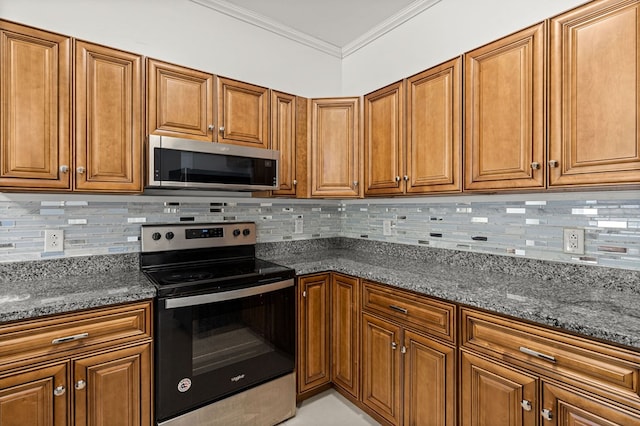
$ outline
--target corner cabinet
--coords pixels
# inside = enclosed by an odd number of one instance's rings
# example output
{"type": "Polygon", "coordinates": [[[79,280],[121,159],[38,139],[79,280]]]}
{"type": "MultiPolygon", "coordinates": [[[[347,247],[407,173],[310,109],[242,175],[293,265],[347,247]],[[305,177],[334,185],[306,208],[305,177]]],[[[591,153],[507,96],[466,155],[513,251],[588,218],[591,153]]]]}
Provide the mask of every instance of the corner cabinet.
{"type": "Polygon", "coordinates": [[[2,107],[0,111],[0,187],[19,189],[71,190],[71,83],[72,75],[71,38],[0,20],[0,103],[2,107]]]}
{"type": "Polygon", "coordinates": [[[465,164],[465,190],[487,190],[545,188],[546,111],[545,106],[546,81],[545,77],[546,61],[546,23],[540,23],[465,54],[465,164]]]}
{"type": "Polygon", "coordinates": [[[152,426],[152,329],[151,301],[128,304],[0,325],[0,424],[27,426],[51,425],[56,426],[114,424],[130,426],[152,426]]]}
{"type": "Polygon", "coordinates": [[[298,388],[298,395],[301,399],[304,394],[315,389],[324,389],[331,381],[329,348],[330,344],[329,313],[329,304],[331,277],[329,273],[302,276],[298,278],[298,357],[297,364],[298,388]]]}
{"type": "Polygon", "coordinates": [[[549,187],[578,186],[601,186],[620,184],[640,184],[640,139],[638,128],[640,85],[640,4],[636,1],[609,1],[592,2],[550,19],[550,96],[549,187]]]}
{"type": "Polygon", "coordinates": [[[331,380],[333,384],[347,393],[355,400],[359,399],[360,391],[360,279],[332,272],[331,281],[330,308],[330,320],[331,342],[330,350],[331,368],[331,380]]]}
{"type": "Polygon", "coordinates": [[[359,98],[330,98],[326,99],[311,99],[311,197],[343,197],[352,198],[361,196],[360,173],[361,156],[360,141],[360,102],[359,98]]]}
{"type": "Polygon", "coordinates": [[[105,192],[142,192],[143,156],[143,58],[138,55],[81,41],[75,41],[75,130],[74,134],[75,158],[75,180],[74,189],[80,191],[105,192]]]}

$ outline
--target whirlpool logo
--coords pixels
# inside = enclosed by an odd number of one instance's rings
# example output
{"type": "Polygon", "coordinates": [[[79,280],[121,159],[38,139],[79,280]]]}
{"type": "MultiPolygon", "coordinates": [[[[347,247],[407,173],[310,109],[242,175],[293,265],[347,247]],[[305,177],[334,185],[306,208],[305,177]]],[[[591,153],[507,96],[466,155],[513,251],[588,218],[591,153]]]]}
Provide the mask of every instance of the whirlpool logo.
{"type": "Polygon", "coordinates": [[[238,382],[243,379],[245,378],[245,374],[241,374],[231,378],[230,380],[233,382],[238,382]]]}

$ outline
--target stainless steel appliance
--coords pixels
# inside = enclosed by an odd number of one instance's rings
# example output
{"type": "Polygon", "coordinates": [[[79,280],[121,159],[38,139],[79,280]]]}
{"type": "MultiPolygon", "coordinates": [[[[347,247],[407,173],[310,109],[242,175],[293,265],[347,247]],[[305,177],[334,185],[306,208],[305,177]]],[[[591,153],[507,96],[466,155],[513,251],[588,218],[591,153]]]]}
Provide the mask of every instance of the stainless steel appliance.
{"type": "Polygon", "coordinates": [[[224,190],[242,191],[278,190],[279,151],[225,144],[196,141],[164,136],[150,135],[148,139],[148,167],[147,188],[156,189],[224,190]]]}
{"type": "Polygon", "coordinates": [[[295,414],[295,273],[292,269],[255,258],[256,228],[253,222],[155,225],[142,225],[141,269],[157,288],[155,312],[155,415],[157,425],[274,425],[295,414]]]}

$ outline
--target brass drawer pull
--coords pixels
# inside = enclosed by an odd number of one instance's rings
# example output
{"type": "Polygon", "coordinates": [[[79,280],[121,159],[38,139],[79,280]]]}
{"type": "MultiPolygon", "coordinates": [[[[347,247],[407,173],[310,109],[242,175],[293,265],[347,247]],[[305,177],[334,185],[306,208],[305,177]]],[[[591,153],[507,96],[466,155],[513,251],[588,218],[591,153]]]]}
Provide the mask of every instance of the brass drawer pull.
{"type": "Polygon", "coordinates": [[[538,352],[525,347],[520,347],[519,350],[523,353],[551,362],[556,362],[556,361],[555,357],[538,352]]]}
{"type": "Polygon", "coordinates": [[[404,314],[408,314],[408,310],[404,308],[394,305],[389,305],[389,308],[398,312],[400,312],[404,314]]]}
{"type": "Polygon", "coordinates": [[[90,335],[87,332],[75,335],[59,338],[52,340],[52,344],[59,344],[63,343],[82,339],[86,338],[90,335]]]}

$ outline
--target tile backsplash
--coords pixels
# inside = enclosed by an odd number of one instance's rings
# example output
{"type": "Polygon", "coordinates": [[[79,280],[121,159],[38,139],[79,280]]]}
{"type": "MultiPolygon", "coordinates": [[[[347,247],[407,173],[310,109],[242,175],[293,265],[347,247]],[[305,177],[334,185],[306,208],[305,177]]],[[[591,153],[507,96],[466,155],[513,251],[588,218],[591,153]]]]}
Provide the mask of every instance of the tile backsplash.
{"type": "Polygon", "coordinates": [[[140,224],[147,223],[230,221],[256,221],[259,243],[337,237],[375,240],[554,261],[640,270],[640,193],[631,191],[599,193],[531,194],[352,200],[296,200],[240,198],[211,200],[193,197],[176,201],[163,201],[157,197],[123,196],[55,196],[48,194],[43,200],[36,196],[0,194],[0,262],[11,262],[58,257],[133,252],[140,251],[140,224]],[[563,253],[563,227],[585,229],[585,253],[579,255],[563,253]],[[43,253],[45,229],[64,229],[64,252],[43,253]]]}

